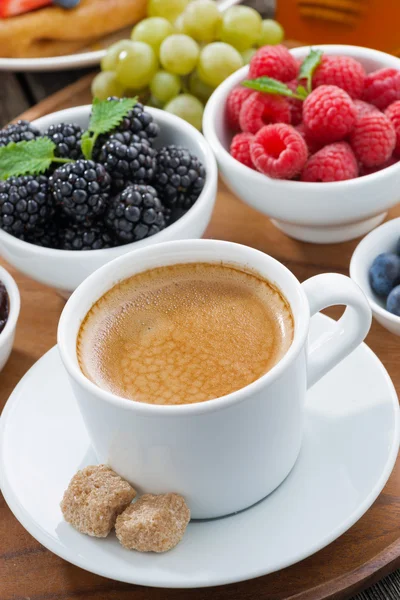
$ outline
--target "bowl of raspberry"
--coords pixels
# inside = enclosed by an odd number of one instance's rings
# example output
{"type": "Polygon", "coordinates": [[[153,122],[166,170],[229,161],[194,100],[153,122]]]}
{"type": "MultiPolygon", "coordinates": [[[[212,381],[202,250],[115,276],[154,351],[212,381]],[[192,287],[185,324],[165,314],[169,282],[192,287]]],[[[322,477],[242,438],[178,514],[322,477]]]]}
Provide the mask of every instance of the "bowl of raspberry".
{"type": "Polygon", "coordinates": [[[382,223],[388,209],[400,201],[400,59],[375,50],[353,46],[329,45],[296,48],[289,51],[282,45],[261,47],[255,54],[249,64],[233,74],[216,89],[206,106],[203,122],[204,135],[214,151],[222,175],[233,192],[246,203],[270,217],[275,225],[289,236],[302,241],[317,243],[343,242],[363,235],[382,223]]]}
{"type": "Polygon", "coordinates": [[[353,254],[350,265],[350,276],[363,290],[369,302],[375,319],[385,328],[396,335],[400,335],[400,218],[396,218],[385,223],[368,234],[358,245],[353,254]]]}
{"type": "Polygon", "coordinates": [[[11,353],[13,345],[18,318],[20,310],[20,296],[17,284],[7,270],[0,266],[0,371],[3,369],[11,353]]]}
{"type": "Polygon", "coordinates": [[[57,289],[66,297],[91,273],[109,261],[132,250],[165,241],[201,237],[210,221],[217,191],[217,168],[215,159],[204,137],[191,125],[174,115],[152,108],[148,108],[131,98],[94,100],[93,105],[77,107],[50,114],[31,123],[19,122],[0,131],[0,253],[8,262],[33,279],[57,289]]]}

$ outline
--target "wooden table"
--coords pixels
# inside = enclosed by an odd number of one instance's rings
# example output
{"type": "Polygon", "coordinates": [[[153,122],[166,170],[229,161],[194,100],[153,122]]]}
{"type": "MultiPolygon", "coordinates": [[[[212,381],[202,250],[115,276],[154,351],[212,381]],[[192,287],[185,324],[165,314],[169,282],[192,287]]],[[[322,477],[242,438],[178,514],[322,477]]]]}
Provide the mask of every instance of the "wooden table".
{"type": "MultiPolygon", "coordinates": [[[[241,596],[250,600],[319,600],[323,598],[341,599],[350,597],[354,591],[375,581],[400,566],[400,462],[382,494],[364,517],[337,541],[312,557],[282,572],[249,582],[206,590],[181,591],[154,590],[117,583],[83,571],[65,562],[45,549],[29,535],[15,519],[5,504],[4,499],[0,500],[0,600],[59,600],[82,600],[92,598],[104,600],[181,600],[200,600],[205,597],[221,600],[235,600],[241,596]]],[[[297,242],[288,238],[275,228],[268,219],[243,204],[228,192],[221,182],[215,212],[205,237],[225,239],[249,245],[271,254],[292,270],[301,281],[318,273],[332,271],[348,274],[348,262],[357,242],[322,247],[297,242]]],[[[0,376],[0,409],[17,382],[33,363],[55,344],[57,322],[64,303],[55,291],[32,281],[11,269],[21,290],[22,310],[14,350],[9,362],[0,376]]],[[[400,341],[375,322],[366,341],[382,360],[400,392],[400,341]]],[[[400,572],[381,583],[359,599],[399,598],[400,572]]],[[[391,216],[400,216],[400,208],[392,212],[391,216]]]]}
{"type": "MultiPolygon", "coordinates": [[[[32,538],[14,518],[0,494],[0,600],[201,600],[206,597],[221,600],[296,600],[347,599],[361,589],[381,579],[375,586],[354,596],[352,600],[400,600],[400,465],[398,465],[382,494],[364,517],[337,541],[312,557],[284,571],[249,582],[204,590],[156,590],[117,583],[86,572],[65,562],[48,551],[32,538]]],[[[269,220],[237,200],[220,184],[216,210],[205,236],[235,241],[252,246],[272,255],[289,267],[301,281],[318,273],[332,271],[348,274],[349,260],[357,242],[322,247],[297,242],[288,238],[272,226],[269,220]]],[[[20,288],[22,299],[22,310],[14,350],[9,362],[0,376],[0,411],[18,380],[56,341],[56,327],[64,302],[53,290],[36,283],[10,269],[20,288]]],[[[33,119],[41,114],[91,101],[88,90],[91,76],[76,82],[66,90],[61,89],[85,73],[70,72],[35,74],[0,74],[0,127],[26,110],[24,117],[33,119]],[[39,100],[41,104],[31,109],[39,100]],[[58,89],[57,94],[47,97],[58,89]]],[[[375,322],[366,341],[382,360],[400,393],[400,341],[375,322]]],[[[390,212],[390,217],[400,216],[400,207],[390,212]]]]}

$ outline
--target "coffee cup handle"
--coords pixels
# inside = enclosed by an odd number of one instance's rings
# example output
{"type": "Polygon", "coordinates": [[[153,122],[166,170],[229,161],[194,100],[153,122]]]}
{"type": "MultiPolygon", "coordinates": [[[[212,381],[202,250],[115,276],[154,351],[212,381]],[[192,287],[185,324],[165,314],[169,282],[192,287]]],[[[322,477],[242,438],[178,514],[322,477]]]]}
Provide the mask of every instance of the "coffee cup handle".
{"type": "Polygon", "coordinates": [[[310,345],[308,351],[307,384],[308,388],[312,387],[315,383],[357,347],[365,338],[371,326],[371,310],[363,292],[350,278],[339,274],[321,274],[306,280],[302,285],[309,304],[311,317],[318,312],[333,305],[345,305],[346,309],[342,316],[336,323],[333,331],[328,331],[310,345]]]}

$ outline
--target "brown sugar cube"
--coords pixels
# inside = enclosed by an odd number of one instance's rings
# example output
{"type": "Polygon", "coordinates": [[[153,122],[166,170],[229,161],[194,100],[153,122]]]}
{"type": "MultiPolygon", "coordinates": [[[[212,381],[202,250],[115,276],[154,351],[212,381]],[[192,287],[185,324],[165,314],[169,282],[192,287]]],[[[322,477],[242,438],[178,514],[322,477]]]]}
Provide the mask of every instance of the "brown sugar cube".
{"type": "Polygon", "coordinates": [[[89,466],[77,472],[71,480],[60,505],[65,520],[80,532],[97,537],[106,537],[114,526],[117,517],[131,502],[136,495],[136,491],[129,484],[106,465],[89,466]]]}
{"type": "Polygon", "coordinates": [[[128,549],[137,550],[141,552],[164,552],[173,548],[179,543],[183,536],[190,519],[190,512],[183,497],[174,493],[157,495],[146,494],[119,515],[116,522],[116,534],[121,544],[128,549]]]}

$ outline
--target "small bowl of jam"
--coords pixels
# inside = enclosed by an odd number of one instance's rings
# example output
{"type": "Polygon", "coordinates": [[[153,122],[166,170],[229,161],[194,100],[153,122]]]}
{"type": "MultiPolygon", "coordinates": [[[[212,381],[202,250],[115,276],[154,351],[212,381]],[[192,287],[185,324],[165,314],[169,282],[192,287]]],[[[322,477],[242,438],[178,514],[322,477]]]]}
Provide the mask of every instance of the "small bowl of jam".
{"type": "Polygon", "coordinates": [[[0,266],[0,371],[3,369],[11,353],[14,340],[16,327],[20,310],[20,294],[16,283],[10,274],[4,268],[0,266]]]}

